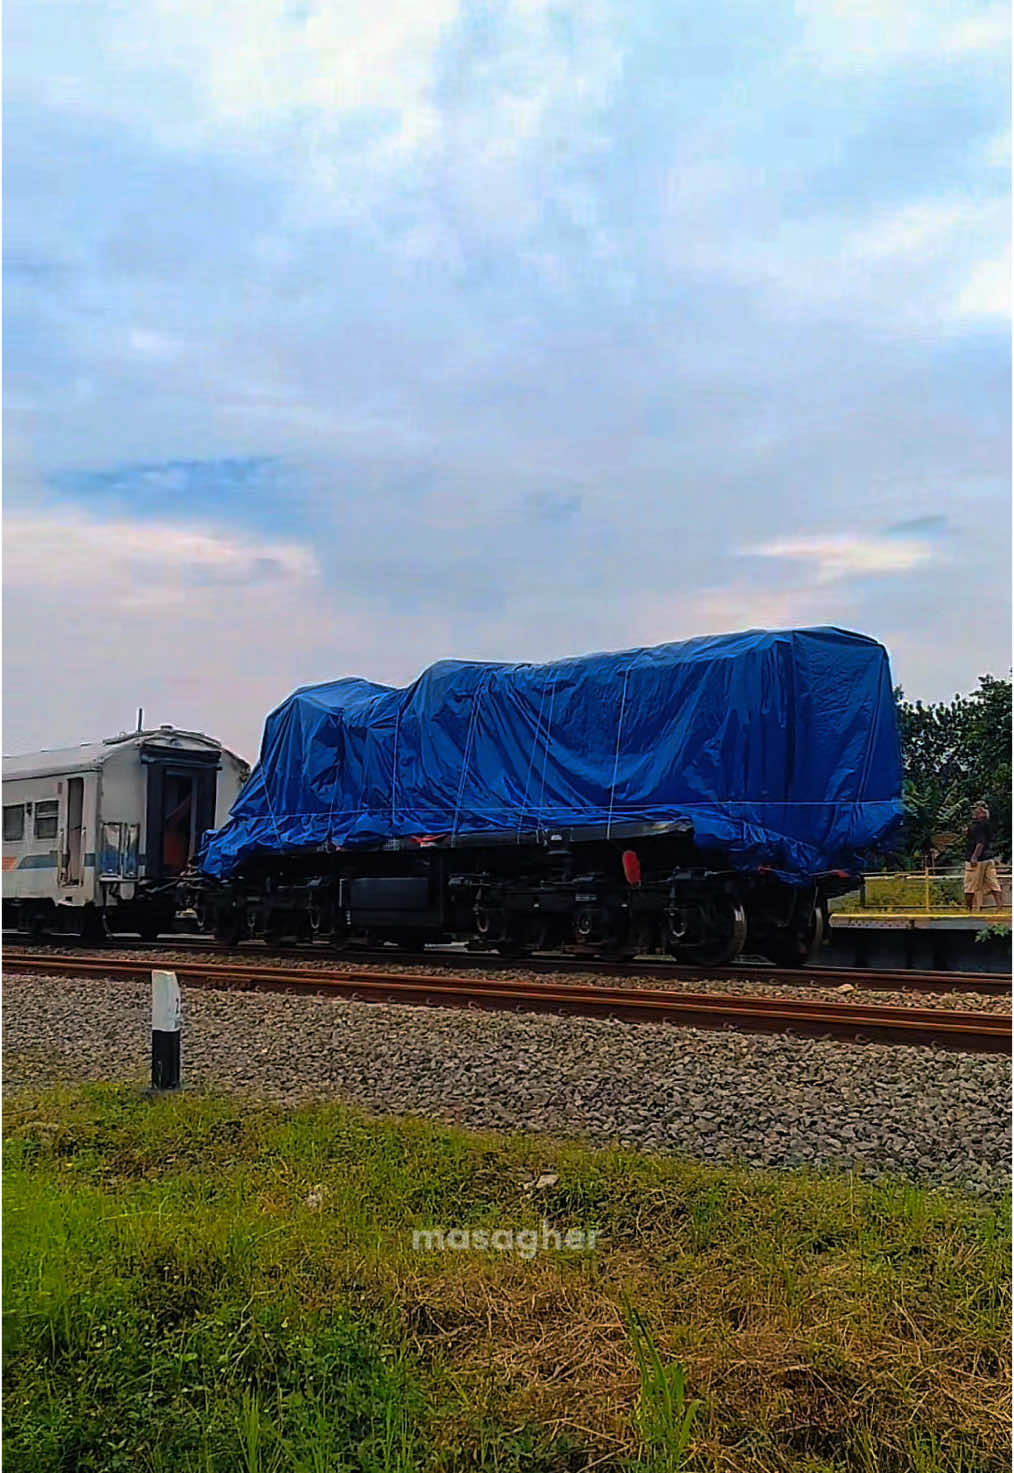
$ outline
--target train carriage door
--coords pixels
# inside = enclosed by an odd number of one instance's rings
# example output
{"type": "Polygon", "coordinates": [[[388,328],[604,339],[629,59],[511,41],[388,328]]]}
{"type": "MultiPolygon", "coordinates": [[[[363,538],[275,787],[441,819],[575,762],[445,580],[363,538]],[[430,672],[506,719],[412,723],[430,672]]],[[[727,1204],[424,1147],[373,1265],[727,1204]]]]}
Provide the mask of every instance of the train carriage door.
{"type": "Polygon", "coordinates": [[[148,765],[147,830],[145,872],[149,879],[169,878],[180,874],[196,856],[204,830],[213,827],[218,763],[218,753],[206,756],[191,751],[174,753],[171,757],[146,753],[144,759],[148,765]]]}
{"type": "Polygon", "coordinates": [[[68,780],[67,817],[66,884],[73,885],[80,884],[83,876],[83,854],[82,856],[84,781],[83,777],[73,777],[68,780]]]}
{"type": "Polygon", "coordinates": [[[164,874],[180,873],[186,866],[192,853],[194,820],[194,780],[192,775],[168,769],[166,773],[163,822],[161,867],[164,874]]]}

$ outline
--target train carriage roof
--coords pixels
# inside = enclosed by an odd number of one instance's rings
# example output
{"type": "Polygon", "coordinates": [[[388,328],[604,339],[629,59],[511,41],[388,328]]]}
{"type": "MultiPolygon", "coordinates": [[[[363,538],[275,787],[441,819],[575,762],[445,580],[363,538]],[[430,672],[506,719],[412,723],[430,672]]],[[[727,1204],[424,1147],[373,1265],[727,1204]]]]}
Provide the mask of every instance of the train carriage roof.
{"type": "Polygon", "coordinates": [[[127,733],[98,742],[82,744],[78,746],[3,757],[2,774],[5,781],[95,770],[126,750],[141,747],[164,747],[167,751],[203,749],[216,750],[238,762],[243,760],[224,746],[216,739],[205,734],[177,729],[169,725],[152,729],[127,733]]]}

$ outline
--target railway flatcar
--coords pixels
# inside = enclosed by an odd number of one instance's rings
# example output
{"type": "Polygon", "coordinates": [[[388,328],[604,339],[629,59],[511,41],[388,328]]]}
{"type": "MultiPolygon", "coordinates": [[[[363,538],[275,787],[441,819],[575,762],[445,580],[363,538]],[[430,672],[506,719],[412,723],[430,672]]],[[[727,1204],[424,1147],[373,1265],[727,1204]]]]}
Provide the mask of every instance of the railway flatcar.
{"type": "Polygon", "coordinates": [[[224,827],[211,836],[187,891],[221,939],[304,936],[344,945],[357,937],[415,948],[427,941],[459,940],[512,955],[554,947],[616,955],[658,951],[703,964],[723,963],[747,948],[784,964],[799,963],[820,943],[829,898],[855,887],[863,863],[894,834],[902,815],[899,740],[887,653],[875,640],[841,629],[815,628],[734,634],[537,665],[441,661],[403,690],[352,678],[298,690],[267,718],[259,762],[224,827]]]}
{"type": "Polygon", "coordinates": [[[224,821],[250,769],[241,759],[208,736],[163,726],[81,746],[3,758],[3,894],[5,927],[24,931],[69,933],[94,941],[110,931],[134,931],[147,939],[172,926],[178,880],[193,859],[204,831],[224,821]]]}

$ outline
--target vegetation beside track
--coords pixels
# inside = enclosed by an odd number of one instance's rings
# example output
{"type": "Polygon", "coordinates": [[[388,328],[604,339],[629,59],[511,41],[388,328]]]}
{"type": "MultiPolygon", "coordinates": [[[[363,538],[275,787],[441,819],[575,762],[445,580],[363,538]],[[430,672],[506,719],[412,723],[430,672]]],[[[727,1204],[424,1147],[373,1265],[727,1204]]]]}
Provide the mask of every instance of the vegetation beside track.
{"type": "Polygon", "coordinates": [[[940,703],[907,702],[900,687],[895,690],[904,763],[906,822],[902,837],[904,849],[900,857],[906,865],[922,866],[928,856],[944,852],[952,863],[964,861],[964,841],[973,803],[985,800],[990,805],[996,852],[1001,861],[1011,862],[1011,775],[1012,680],[983,675],[976,690],[940,703]]]}
{"type": "Polygon", "coordinates": [[[753,1173],[523,1137],[479,1136],[418,1121],[377,1121],[335,1104],[293,1110],[196,1095],[148,1100],[135,1089],[95,1086],[10,1100],[5,1118],[5,1438],[9,1469],[56,1470],[452,1470],[757,1470],[976,1473],[1008,1465],[1009,1222],[1005,1208],[958,1194],[795,1173],[753,1173]],[[532,1232],[535,1252],[413,1249],[413,1229],[532,1232]],[[546,1248],[546,1231],[598,1230],[592,1252],[546,1248]]]}

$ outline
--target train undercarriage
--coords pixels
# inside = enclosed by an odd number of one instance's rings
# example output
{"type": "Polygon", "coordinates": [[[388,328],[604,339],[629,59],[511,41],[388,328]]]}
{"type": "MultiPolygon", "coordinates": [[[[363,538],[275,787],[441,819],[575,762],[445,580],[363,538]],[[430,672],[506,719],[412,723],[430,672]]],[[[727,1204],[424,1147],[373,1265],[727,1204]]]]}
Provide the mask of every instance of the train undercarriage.
{"type": "Polygon", "coordinates": [[[111,904],[108,894],[100,894],[101,903],[59,904],[47,898],[17,898],[4,901],[4,928],[37,938],[45,936],[73,938],[89,944],[99,944],[109,936],[120,933],[135,933],[145,940],[154,940],[158,935],[173,931],[176,912],[176,880],[149,885],[131,884],[132,898],[111,904]]]}
{"type": "Polygon", "coordinates": [[[340,949],[356,944],[394,943],[411,952],[429,943],[465,942],[470,948],[515,957],[551,951],[619,958],[655,953],[702,966],[725,964],[743,952],[765,956],[782,966],[801,965],[816,954],[825,933],[828,899],[855,887],[855,881],[842,871],[820,876],[802,885],[788,885],[763,868],[749,872],[708,864],[692,844],[669,835],[623,845],[611,840],[573,841],[562,835],[548,835],[539,845],[416,845],[414,853],[401,844],[381,849],[254,858],[224,883],[193,875],[181,884],[180,903],[197,912],[202,927],[227,945],[255,937],[269,942],[314,941],[340,949]]]}

